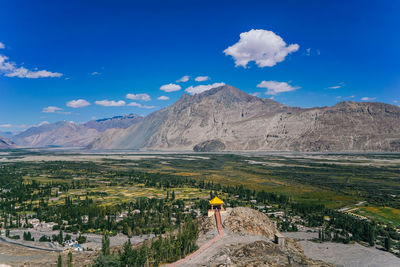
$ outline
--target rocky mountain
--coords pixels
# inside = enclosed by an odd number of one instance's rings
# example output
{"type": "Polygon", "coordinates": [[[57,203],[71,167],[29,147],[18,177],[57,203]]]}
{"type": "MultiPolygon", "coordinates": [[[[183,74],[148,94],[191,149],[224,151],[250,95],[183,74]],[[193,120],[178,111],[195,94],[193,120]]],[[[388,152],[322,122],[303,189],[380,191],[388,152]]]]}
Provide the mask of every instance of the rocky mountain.
{"type": "Polygon", "coordinates": [[[130,115],[116,116],[115,116],[111,118],[107,118],[95,120],[92,120],[83,124],[86,127],[91,129],[95,129],[100,132],[103,132],[109,129],[124,129],[142,120],[144,118],[141,116],[133,114],[128,114],[130,115]]]}
{"type": "Polygon", "coordinates": [[[4,149],[11,148],[15,147],[15,144],[12,142],[3,137],[0,137],[0,149],[4,149]]]}
{"type": "Polygon", "coordinates": [[[141,121],[143,117],[135,115],[126,115],[124,116],[120,116],[104,119],[94,120],[81,124],[77,124],[73,122],[62,121],[29,128],[25,131],[14,136],[12,139],[18,146],[39,147],[59,146],[64,147],[84,147],[100,137],[102,133],[108,129],[114,128],[123,129],[141,121]]]}
{"type": "Polygon", "coordinates": [[[235,151],[251,150],[266,151],[400,151],[400,107],[383,103],[357,102],[342,102],[330,107],[320,107],[303,109],[284,105],[270,99],[264,99],[249,95],[231,86],[226,85],[192,96],[185,94],[175,103],[171,106],[155,112],[146,117],[140,122],[125,129],[114,129],[106,131],[101,137],[88,147],[95,149],[129,149],[154,150],[235,151]]]}

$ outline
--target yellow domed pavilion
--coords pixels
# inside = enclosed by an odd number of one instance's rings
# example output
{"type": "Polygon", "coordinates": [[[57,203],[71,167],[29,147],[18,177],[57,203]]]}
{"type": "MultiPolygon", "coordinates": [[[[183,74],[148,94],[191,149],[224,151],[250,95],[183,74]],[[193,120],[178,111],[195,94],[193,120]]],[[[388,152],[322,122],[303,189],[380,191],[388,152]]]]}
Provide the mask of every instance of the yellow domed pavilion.
{"type": "Polygon", "coordinates": [[[209,217],[214,215],[216,210],[218,210],[222,213],[226,212],[225,208],[223,206],[224,202],[219,198],[217,196],[210,200],[209,203],[211,207],[208,211],[208,215],[209,217]]]}

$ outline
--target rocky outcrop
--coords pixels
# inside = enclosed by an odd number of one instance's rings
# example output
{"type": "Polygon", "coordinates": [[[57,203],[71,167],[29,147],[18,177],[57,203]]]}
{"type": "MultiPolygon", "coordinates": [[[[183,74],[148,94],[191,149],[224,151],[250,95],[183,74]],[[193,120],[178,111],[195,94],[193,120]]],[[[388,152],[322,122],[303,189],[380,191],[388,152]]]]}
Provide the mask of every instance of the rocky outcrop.
{"type": "Polygon", "coordinates": [[[327,107],[304,109],[286,106],[270,99],[264,99],[249,95],[231,86],[226,85],[192,96],[184,95],[173,105],[151,114],[146,117],[140,122],[126,129],[107,132],[90,146],[96,149],[129,149],[152,150],[179,150],[218,151],[222,150],[233,151],[257,150],[262,151],[400,151],[400,107],[383,103],[357,102],[343,102],[331,107],[327,107]]]}
{"type": "Polygon", "coordinates": [[[237,267],[254,266],[299,266],[328,267],[333,265],[318,261],[313,260],[305,256],[301,248],[298,244],[291,240],[287,242],[290,246],[296,247],[296,249],[288,248],[282,248],[278,245],[270,242],[262,241],[257,241],[240,247],[229,253],[229,263],[225,266],[233,266],[237,267]]]}
{"type": "Polygon", "coordinates": [[[241,207],[233,208],[223,223],[223,226],[233,232],[246,235],[250,234],[255,235],[259,235],[264,236],[272,240],[274,239],[274,235],[278,233],[278,231],[272,221],[263,213],[257,211],[253,209],[241,207]]]}
{"type": "Polygon", "coordinates": [[[225,150],[225,144],[219,140],[208,140],[194,146],[193,150],[196,152],[214,152],[221,151],[225,150]]]}
{"type": "MultiPolygon", "coordinates": [[[[269,219],[267,215],[253,209],[244,207],[228,208],[227,213],[222,216],[224,232],[226,234],[208,250],[208,253],[204,253],[191,260],[189,266],[236,266],[240,267],[251,266],[319,266],[323,267],[334,266],[325,262],[309,259],[304,253],[300,245],[292,239],[286,237],[283,245],[278,245],[273,242],[275,234],[279,233],[274,223],[269,219]]],[[[203,217],[199,219],[200,240],[214,232],[216,227],[214,217],[203,217]]]]}

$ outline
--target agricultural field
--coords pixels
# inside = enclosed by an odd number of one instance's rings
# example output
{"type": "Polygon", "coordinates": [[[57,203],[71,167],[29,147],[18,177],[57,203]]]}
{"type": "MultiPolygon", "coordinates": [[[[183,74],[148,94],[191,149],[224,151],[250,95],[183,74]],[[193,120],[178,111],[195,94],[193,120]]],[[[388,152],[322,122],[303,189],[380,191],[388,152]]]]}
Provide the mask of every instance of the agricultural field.
{"type": "MultiPolygon", "coordinates": [[[[361,201],[367,202],[357,213],[385,223],[399,224],[400,204],[400,154],[333,154],[283,153],[201,154],[125,153],[121,152],[92,154],[86,153],[43,151],[35,150],[4,152],[0,157],[0,165],[14,165],[23,172],[25,181],[37,181],[43,183],[59,182],[68,183],[86,183],[90,185],[85,190],[72,188],[66,193],[60,192],[58,197],[51,199],[51,202],[59,203],[68,195],[82,199],[89,194],[96,202],[112,204],[125,202],[133,198],[142,197],[161,197],[166,195],[166,190],[138,184],[128,184],[126,178],[119,177],[133,171],[151,174],[168,175],[227,185],[242,185],[246,188],[287,195],[292,200],[298,202],[324,204],[327,208],[338,209],[344,207],[356,207],[355,204],[361,201]]],[[[202,189],[186,187],[187,188],[171,188],[170,191],[175,191],[177,198],[189,199],[198,198],[207,198],[209,194],[202,189]]]]}

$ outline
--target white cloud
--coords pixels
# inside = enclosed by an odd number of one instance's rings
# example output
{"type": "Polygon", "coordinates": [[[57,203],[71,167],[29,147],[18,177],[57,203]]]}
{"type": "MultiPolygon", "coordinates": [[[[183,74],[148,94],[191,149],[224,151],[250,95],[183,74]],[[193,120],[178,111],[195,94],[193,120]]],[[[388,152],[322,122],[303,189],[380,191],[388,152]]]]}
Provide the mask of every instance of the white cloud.
{"type": "Polygon", "coordinates": [[[1,123],[0,128],[9,128],[13,126],[10,124],[2,124],[1,123]]]}
{"type": "Polygon", "coordinates": [[[376,97],[362,97],[361,100],[364,101],[372,101],[376,99],[376,97]]]}
{"type": "Polygon", "coordinates": [[[185,82],[189,81],[190,76],[186,75],[184,76],[175,82],[185,82]]]}
{"type": "Polygon", "coordinates": [[[76,100],[72,100],[66,103],[67,106],[69,107],[76,108],[80,108],[85,107],[90,105],[91,104],[87,101],[83,99],[80,99],[76,100]]]}
{"type": "Polygon", "coordinates": [[[262,88],[266,88],[267,90],[268,91],[264,94],[271,95],[275,95],[284,92],[294,91],[295,90],[301,88],[301,87],[296,86],[294,87],[289,84],[285,82],[271,81],[262,81],[261,83],[257,85],[257,87],[262,88]]]}
{"type": "Polygon", "coordinates": [[[250,95],[258,97],[260,94],[259,92],[253,92],[255,93],[250,93],[250,95]]]}
{"type": "Polygon", "coordinates": [[[155,108],[157,106],[153,106],[143,105],[141,104],[136,102],[132,102],[127,104],[125,101],[121,100],[117,101],[111,100],[103,100],[101,101],[95,101],[95,104],[107,107],[115,107],[128,106],[132,106],[140,108],[149,109],[155,108]]]}
{"type": "Polygon", "coordinates": [[[393,103],[398,103],[400,101],[396,100],[393,100],[393,103]]]}
{"type": "Polygon", "coordinates": [[[206,76],[199,76],[195,78],[195,81],[199,82],[206,81],[210,79],[210,77],[206,76]]]}
{"type": "Polygon", "coordinates": [[[134,100],[151,101],[151,99],[149,95],[147,94],[127,94],[126,97],[128,99],[134,100]]]}
{"type": "Polygon", "coordinates": [[[153,106],[143,105],[142,108],[148,109],[152,109],[157,107],[158,106],[153,106]]]}
{"type": "Polygon", "coordinates": [[[38,127],[39,126],[50,124],[48,121],[41,121],[43,122],[39,123],[38,127]]]}
{"type": "Polygon", "coordinates": [[[99,75],[102,73],[95,71],[91,73],[92,76],[99,75]]]}
{"type": "Polygon", "coordinates": [[[192,95],[198,94],[209,90],[213,88],[219,87],[225,85],[225,83],[221,82],[222,83],[217,83],[206,85],[199,85],[194,87],[192,86],[188,87],[185,91],[192,95]]]}
{"type": "Polygon", "coordinates": [[[181,86],[176,84],[170,83],[171,84],[167,84],[160,87],[160,90],[167,92],[172,92],[181,90],[181,86]]]}
{"type": "Polygon", "coordinates": [[[55,106],[49,106],[44,108],[43,108],[42,112],[45,113],[57,113],[55,112],[60,111],[63,109],[55,106]]]}
{"type": "Polygon", "coordinates": [[[34,79],[38,78],[53,77],[61,77],[63,74],[55,72],[51,72],[44,70],[36,70],[32,71],[27,69],[24,67],[17,67],[16,63],[9,61],[7,56],[1,55],[0,56],[0,73],[2,73],[6,76],[8,77],[29,78],[34,79]]]}
{"type": "Polygon", "coordinates": [[[127,104],[127,106],[132,106],[140,108],[151,109],[157,107],[155,106],[151,106],[143,105],[139,103],[135,102],[130,102],[132,103],[127,104]]]}
{"type": "Polygon", "coordinates": [[[1,41],[0,43],[0,49],[4,49],[5,47],[5,46],[1,41]]]}
{"type": "Polygon", "coordinates": [[[99,101],[95,101],[95,104],[98,105],[108,107],[114,107],[125,106],[126,104],[126,102],[122,100],[117,101],[111,100],[112,101],[108,100],[103,100],[99,101]]]}
{"type": "Polygon", "coordinates": [[[254,61],[260,67],[271,67],[284,60],[287,55],[298,50],[300,45],[296,44],[292,44],[288,46],[287,45],[280,36],[276,35],[274,32],[265,30],[256,30],[252,29],[251,31],[240,33],[240,40],[235,44],[229,47],[223,51],[226,55],[230,55],[234,58],[236,66],[246,67],[249,62],[254,61]]]}
{"type": "Polygon", "coordinates": [[[346,85],[342,82],[338,83],[340,84],[333,86],[327,88],[330,89],[338,89],[346,85]]]}
{"type": "Polygon", "coordinates": [[[171,99],[167,96],[161,96],[156,99],[160,100],[167,100],[171,99]]]}

